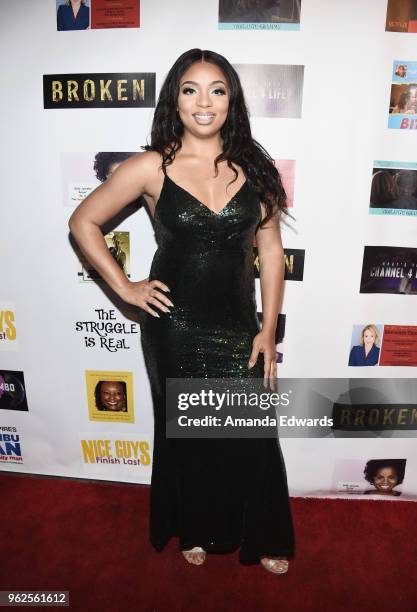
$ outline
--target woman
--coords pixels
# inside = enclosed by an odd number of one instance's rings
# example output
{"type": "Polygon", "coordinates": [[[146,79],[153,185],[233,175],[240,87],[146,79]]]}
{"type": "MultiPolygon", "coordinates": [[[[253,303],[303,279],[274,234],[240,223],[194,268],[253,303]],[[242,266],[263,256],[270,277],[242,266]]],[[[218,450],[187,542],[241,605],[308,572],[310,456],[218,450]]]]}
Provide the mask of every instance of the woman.
{"type": "Polygon", "coordinates": [[[379,336],[378,331],[375,325],[371,324],[364,327],[361,332],[360,341],[360,345],[353,346],[350,353],[348,366],[374,366],[378,364],[379,359],[380,349],[377,345],[377,343],[379,336]]]}
{"type": "Polygon", "coordinates": [[[399,459],[380,459],[378,460],[369,460],[366,465],[364,471],[364,477],[368,482],[374,486],[374,489],[366,489],[363,494],[373,494],[397,496],[401,495],[401,491],[395,491],[394,488],[403,482],[405,471],[405,460],[399,459]]]}
{"type": "Polygon", "coordinates": [[[371,190],[370,203],[370,208],[390,208],[392,202],[398,195],[398,193],[395,182],[395,178],[389,170],[378,170],[373,174],[371,190]]]}
{"type": "Polygon", "coordinates": [[[65,5],[59,5],[57,13],[57,31],[74,30],[82,30],[89,29],[89,7],[85,5],[85,0],[66,0],[65,5]]]}
{"type": "Polygon", "coordinates": [[[126,161],[77,207],[68,224],[83,252],[104,279],[125,301],[140,307],[141,340],[152,391],[155,425],[150,521],[151,543],[161,551],[172,535],[179,536],[181,550],[189,563],[201,565],[209,552],[228,552],[240,547],[240,562],[246,564],[260,563],[272,573],[285,573],[294,550],[294,537],[285,468],[277,439],[167,439],[165,432],[165,378],[263,378],[267,384],[276,377],[275,332],[284,278],[284,258],[278,218],[285,209],[285,193],[273,161],[251,136],[249,120],[238,74],[225,58],[213,52],[193,49],[179,57],[165,79],[155,111],[150,144],[145,152],[126,161]],[[109,253],[99,227],[142,193],[147,199],[158,245],[148,279],[133,283],[123,275],[109,253]],[[260,277],[263,306],[263,324],[261,332],[256,313],[252,245],[255,234],[260,263],[260,277]]]}

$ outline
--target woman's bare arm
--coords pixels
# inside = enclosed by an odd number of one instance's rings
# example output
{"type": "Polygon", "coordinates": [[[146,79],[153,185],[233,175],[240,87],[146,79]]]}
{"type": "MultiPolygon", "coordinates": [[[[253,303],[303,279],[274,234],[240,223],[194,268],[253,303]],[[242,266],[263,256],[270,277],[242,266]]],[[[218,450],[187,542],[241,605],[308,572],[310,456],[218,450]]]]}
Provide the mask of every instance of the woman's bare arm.
{"type": "Polygon", "coordinates": [[[285,268],[284,250],[282,243],[279,220],[278,216],[274,215],[263,228],[259,229],[256,235],[256,238],[260,268],[260,280],[263,316],[262,319],[262,329],[275,336],[276,327],[278,314],[282,303],[285,268]]]}
{"type": "Polygon", "coordinates": [[[165,311],[169,310],[161,306],[160,301],[168,305],[173,303],[155,288],[159,287],[166,291],[170,289],[163,283],[155,279],[149,284],[147,280],[133,283],[127,278],[111,255],[100,227],[111,219],[127,205],[144,193],[148,194],[155,198],[158,193],[160,157],[157,153],[150,152],[133,156],[121,164],[109,178],[86,197],[76,209],[69,219],[69,228],[83,254],[100,275],[117,294],[128,302],[139,306],[151,313],[158,316],[146,303],[150,302],[165,311]]]}
{"type": "MultiPolygon", "coordinates": [[[[256,239],[260,268],[260,280],[263,316],[262,321],[262,330],[254,339],[252,352],[249,361],[249,367],[253,367],[257,360],[260,351],[264,354],[264,378],[276,378],[275,341],[275,335],[278,315],[282,302],[285,267],[284,252],[281,238],[279,218],[275,213],[265,226],[257,230],[256,239]]],[[[262,220],[266,215],[265,208],[262,204],[262,220]]]]}

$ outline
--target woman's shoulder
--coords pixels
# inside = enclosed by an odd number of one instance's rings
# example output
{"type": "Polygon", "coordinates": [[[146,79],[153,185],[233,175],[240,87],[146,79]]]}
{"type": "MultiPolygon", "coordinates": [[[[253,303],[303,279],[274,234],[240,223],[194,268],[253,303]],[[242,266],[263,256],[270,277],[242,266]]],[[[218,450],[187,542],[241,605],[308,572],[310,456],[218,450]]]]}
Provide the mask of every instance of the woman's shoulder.
{"type": "Polygon", "coordinates": [[[136,153],[127,159],[124,163],[140,171],[149,172],[157,172],[161,165],[162,161],[161,157],[159,153],[155,151],[145,151],[136,153]]]}
{"type": "Polygon", "coordinates": [[[129,181],[140,186],[141,190],[147,193],[154,193],[157,189],[161,180],[161,158],[158,152],[151,151],[139,152],[131,156],[120,165],[120,173],[118,168],[114,175],[118,174],[121,179],[129,181]]]}

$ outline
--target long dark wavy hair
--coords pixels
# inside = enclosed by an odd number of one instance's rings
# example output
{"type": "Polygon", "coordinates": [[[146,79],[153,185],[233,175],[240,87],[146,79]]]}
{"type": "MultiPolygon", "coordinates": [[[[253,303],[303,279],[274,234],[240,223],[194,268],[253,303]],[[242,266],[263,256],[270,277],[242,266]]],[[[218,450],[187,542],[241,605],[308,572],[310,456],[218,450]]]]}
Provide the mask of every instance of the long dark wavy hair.
{"type": "Polygon", "coordinates": [[[266,215],[259,227],[265,225],[274,213],[290,215],[287,206],[287,197],[278,171],[272,158],[262,146],[252,137],[249,117],[240,80],[236,71],[226,58],[215,52],[196,48],[185,52],[176,61],[168,73],[162,86],[154,115],[151,133],[151,144],[141,147],[148,151],[156,151],[162,156],[162,170],[166,173],[166,167],[174,161],[176,152],[181,148],[184,127],[177,111],[177,103],[181,77],[193,63],[203,61],[215,64],[224,74],[228,82],[230,93],[228,113],[226,120],[220,131],[220,135],[223,141],[223,152],[217,156],[214,162],[216,176],[218,172],[218,163],[225,160],[236,175],[232,182],[238,178],[238,173],[232,164],[236,164],[241,167],[249,184],[266,208],[266,215]]]}

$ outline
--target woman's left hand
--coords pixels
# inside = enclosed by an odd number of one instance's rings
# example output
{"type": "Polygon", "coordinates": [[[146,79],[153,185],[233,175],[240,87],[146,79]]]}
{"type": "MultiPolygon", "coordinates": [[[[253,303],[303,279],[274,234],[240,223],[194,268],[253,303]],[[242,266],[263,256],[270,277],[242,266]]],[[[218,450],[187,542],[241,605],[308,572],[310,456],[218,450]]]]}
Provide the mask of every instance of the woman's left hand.
{"type": "Polygon", "coordinates": [[[275,388],[277,376],[276,347],[274,335],[261,331],[254,337],[252,351],[249,360],[248,367],[251,368],[256,364],[260,351],[264,356],[264,386],[268,388],[268,382],[271,389],[275,388]]]}

